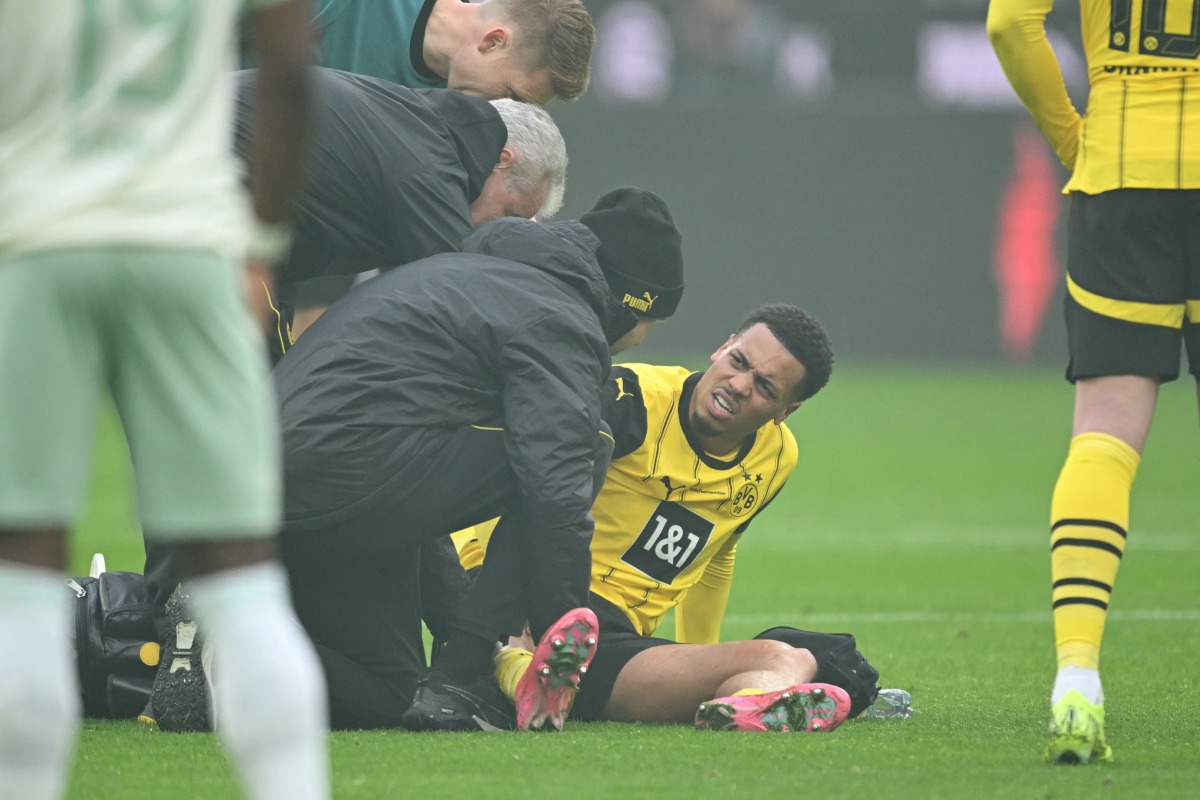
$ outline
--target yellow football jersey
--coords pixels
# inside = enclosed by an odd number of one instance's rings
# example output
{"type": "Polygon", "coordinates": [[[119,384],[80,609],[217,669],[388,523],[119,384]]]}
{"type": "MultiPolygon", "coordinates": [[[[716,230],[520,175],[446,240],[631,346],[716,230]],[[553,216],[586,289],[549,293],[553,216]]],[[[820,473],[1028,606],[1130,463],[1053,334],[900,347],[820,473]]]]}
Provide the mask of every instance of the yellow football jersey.
{"type": "Polygon", "coordinates": [[[1065,190],[1092,194],[1119,188],[1200,189],[1200,10],[1200,0],[1079,0],[1090,87],[1086,114],[1080,117],[1066,93],[1061,71],[1045,36],[1044,21],[1055,0],[992,0],[987,25],[999,58],[1013,86],[1072,174],[1065,190]]]}
{"type": "Polygon", "coordinates": [[[731,581],[736,544],[751,519],[776,495],[795,466],[798,446],[787,426],[771,422],[759,429],[736,453],[719,457],[703,452],[688,423],[686,411],[700,374],[678,367],[626,364],[614,368],[604,390],[604,417],[612,429],[616,445],[606,482],[592,510],[596,524],[592,544],[592,591],[626,611],[642,635],[652,634],[668,611],[677,604],[677,639],[690,642],[717,642],[731,581]]]}

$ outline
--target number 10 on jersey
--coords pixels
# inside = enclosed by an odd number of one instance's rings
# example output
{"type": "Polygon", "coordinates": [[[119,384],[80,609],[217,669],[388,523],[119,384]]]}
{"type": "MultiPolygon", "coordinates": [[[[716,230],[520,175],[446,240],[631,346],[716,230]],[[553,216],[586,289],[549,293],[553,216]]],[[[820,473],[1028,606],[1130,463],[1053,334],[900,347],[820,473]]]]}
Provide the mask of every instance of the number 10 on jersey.
{"type": "MultiPolygon", "coordinates": [[[[1184,59],[1195,59],[1200,53],[1200,0],[1142,0],[1140,40],[1132,51],[1148,55],[1184,59]],[[1175,32],[1167,33],[1168,23],[1175,32]]],[[[1109,48],[1123,52],[1131,52],[1131,24],[1134,0],[1110,0],[1111,14],[1109,48]]]]}

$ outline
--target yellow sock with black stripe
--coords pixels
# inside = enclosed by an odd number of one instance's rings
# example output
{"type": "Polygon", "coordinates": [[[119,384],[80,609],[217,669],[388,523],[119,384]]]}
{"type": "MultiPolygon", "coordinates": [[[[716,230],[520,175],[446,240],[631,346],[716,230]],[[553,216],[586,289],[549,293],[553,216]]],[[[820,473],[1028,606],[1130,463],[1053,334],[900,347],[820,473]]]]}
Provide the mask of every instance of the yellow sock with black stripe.
{"type": "Polygon", "coordinates": [[[510,700],[515,701],[517,686],[533,659],[533,653],[528,650],[517,647],[505,647],[494,657],[494,671],[497,682],[504,695],[510,700]]]}
{"type": "Polygon", "coordinates": [[[1116,437],[1099,433],[1086,433],[1072,438],[1068,456],[1055,487],[1051,508],[1052,594],[1058,666],[1097,670],[1102,637],[1113,587],[1125,546],[1129,516],[1129,497],[1141,458],[1134,449],[1116,437]]]}

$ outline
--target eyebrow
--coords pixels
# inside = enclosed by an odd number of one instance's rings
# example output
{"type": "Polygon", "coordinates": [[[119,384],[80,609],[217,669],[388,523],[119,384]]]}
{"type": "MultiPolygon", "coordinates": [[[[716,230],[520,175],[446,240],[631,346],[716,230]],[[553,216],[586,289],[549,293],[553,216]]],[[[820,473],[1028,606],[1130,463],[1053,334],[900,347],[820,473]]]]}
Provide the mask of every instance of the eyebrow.
{"type": "Polygon", "coordinates": [[[731,349],[731,353],[736,355],[747,367],[754,374],[756,381],[769,386],[773,393],[778,396],[780,392],[779,388],[775,382],[769,377],[764,375],[757,370],[746,355],[740,348],[735,347],[731,349]]]}

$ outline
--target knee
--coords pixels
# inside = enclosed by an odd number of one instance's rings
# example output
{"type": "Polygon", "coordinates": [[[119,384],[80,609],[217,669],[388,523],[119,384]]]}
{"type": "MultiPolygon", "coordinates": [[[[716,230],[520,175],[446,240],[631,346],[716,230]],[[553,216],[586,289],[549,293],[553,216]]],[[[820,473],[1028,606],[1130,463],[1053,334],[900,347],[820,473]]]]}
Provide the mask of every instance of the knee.
{"type": "Polygon", "coordinates": [[[775,672],[786,677],[790,683],[811,682],[817,671],[817,661],[809,649],[793,647],[785,642],[773,640],[752,640],[745,643],[753,652],[753,657],[760,670],[775,672]]]}

